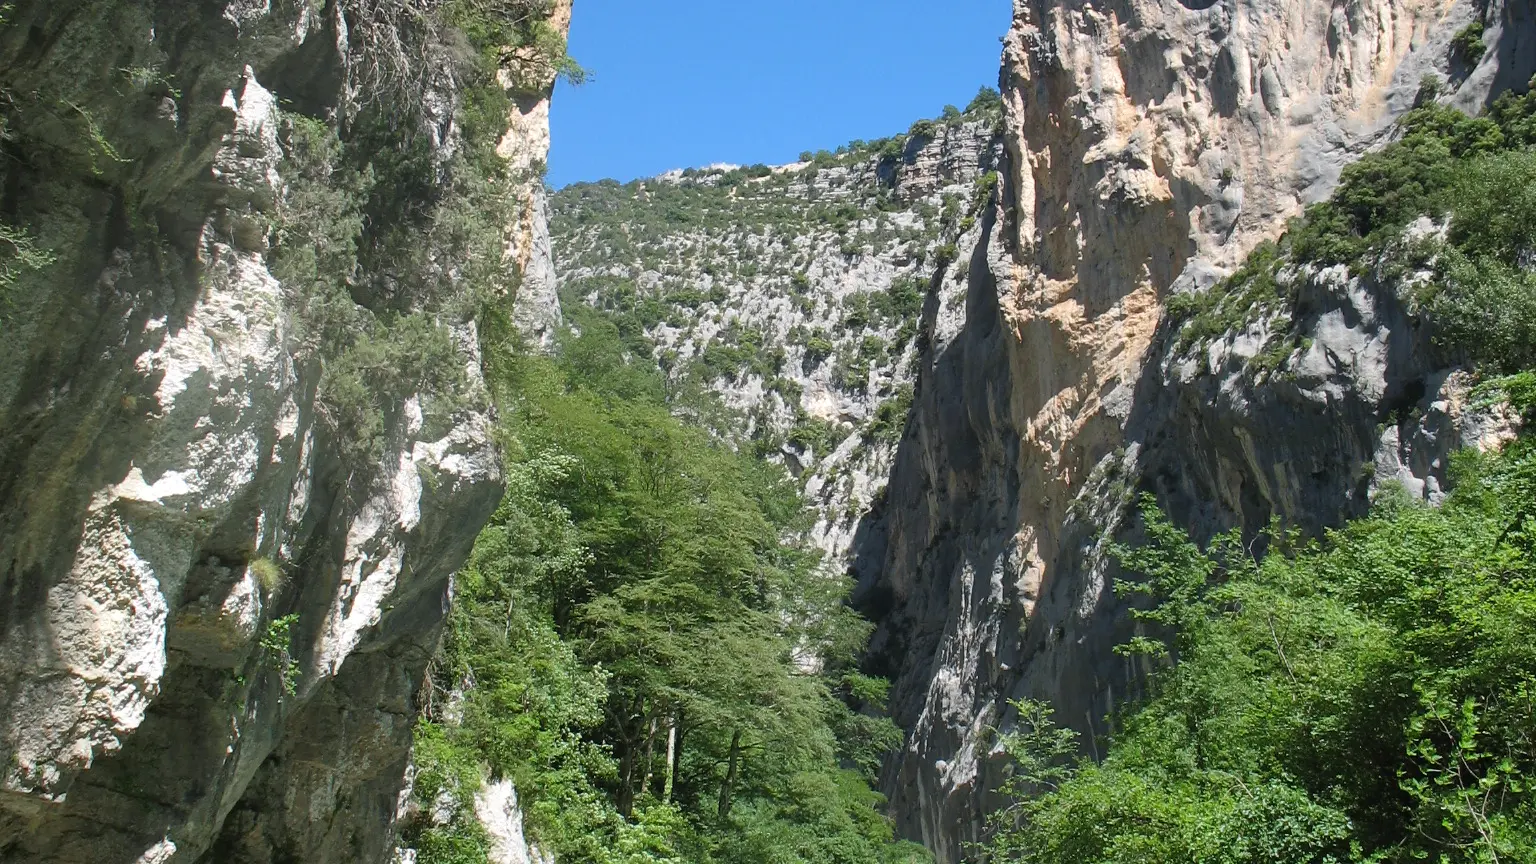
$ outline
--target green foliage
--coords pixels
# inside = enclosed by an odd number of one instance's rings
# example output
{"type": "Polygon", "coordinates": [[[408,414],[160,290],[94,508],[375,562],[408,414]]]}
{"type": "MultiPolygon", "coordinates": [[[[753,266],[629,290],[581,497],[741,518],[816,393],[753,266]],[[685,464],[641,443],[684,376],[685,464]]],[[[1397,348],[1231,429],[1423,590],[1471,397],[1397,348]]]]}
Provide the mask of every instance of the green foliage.
{"type": "Polygon", "coordinates": [[[473,797],[481,782],[482,769],[472,749],[456,745],[448,729],[424,719],[417,725],[414,736],[412,757],[416,770],[412,791],[416,798],[432,807],[445,798],[451,805],[449,820],[444,824],[437,824],[428,819],[418,819],[404,824],[403,838],[418,852],[418,860],[430,864],[484,864],[490,851],[490,841],[483,827],[473,814],[473,797]]]}
{"type": "Polygon", "coordinates": [[[270,594],[286,581],[286,577],[281,567],[269,557],[258,557],[250,561],[247,566],[250,573],[254,576],[264,592],[270,594]]]}
{"type": "Polygon", "coordinates": [[[975,186],[969,210],[971,216],[978,214],[991,198],[997,189],[1000,182],[1000,174],[996,171],[989,171],[981,176],[975,186]]]}
{"type": "Polygon", "coordinates": [[[1513,150],[1489,154],[1468,160],[1460,169],[1448,195],[1453,213],[1448,247],[1442,250],[1436,269],[1439,278],[1420,294],[1420,301],[1443,329],[1443,342],[1463,348],[1474,361],[1508,372],[1536,365],[1536,278],[1527,265],[1536,242],[1536,150],[1513,150]]]}
{"type": "Polygon", "coordinates": [[[259,647],[267,659],[276,665],[282,687],[288,695],[294,695],[297,691],[298,674],[295,668],[296,663],[291,654],[291,632],[293,625],[299,620],[299,615],[295,613],[278,618],[269,622],[258,641],[259,647]]]}
{"type": "MultiPolygon", "coordinates": [[[[519,792],[531,834],[560,860],[574,864],[871,862],[922,860],[896,841],[868,779],[900,734],[878,711],[885,684],[848,671],[869,630],[842,602],[849,587],[792,540],[807,525],[804,504],[782,471],[724,446],[670,412],[657,370],[626,349],[618,328],[598,314],[578,311],[580,335],[564,335],[557,359],[512,356],[499,366],[498,391],[506,394],[507,495],[459,576],[446,644],[430,675],[432,699],[417,735],[420,812],[402,831],[426,864],[483,860],[483,839],[470,816],[473,793],[486,778],[510,778],[519,792]],[[430,803],[446,789],[455,803],[445,824],[433,820],[430,803]]],[[[737,344],[754,345],[761,336],[738,330],[737,344]]]]}
{"type": "Polygon", "coordinates": [[[1524,417],[1536,412],[1536,371],[1527,370],[1515,374],[1485,379],[1476,386],[1472,392],[1474,406],[1483,409],[1504,403],[1524,417]]]}
{"type": "Polygon", "coordinates": [[[745,374],[752,374],[763,377],[776,373],[782,361],[782,352],[776,354],[765,334],[755,329],[732,324],[724,330],[717,338],[706,345],[697,360],[698,367],[710,379],[724,379],[735,382],[745,374]]]}
{"type": "Polygon", "coordinates": [[[965,110],[965,114],[988,115],[1001,111],[1003,106],[1001,94],[994,88],[987,86],[983,86],[967,106],[965,110]]]}
{"type": "Polygon", "coordinates": [[[810,451],[819,455],[829,453],[846,437],[843,428],[834,422],[801,414],[787,436],[788,443],[803,451],[810,451]]]}
{"type": "Polygon", "coordinates": [[[1310,207],[1277,244],[1260,244],[1235,274],[1209,290],[1170,297],[1167,308],[1171,319],[1180,323],[1175,350],[1184,351],[1269,317],[1270,345],[1250,364],[1256,372],[1276,368],[1304,341],[1295,332],[1296,285],[1316,266],[1345,265],[1358,276],[1373,272],[1388,283],[1412,271],[1430,270],[1434,278],[1413,288],[1413,300],[1440,328],[1439,341],[1481,363],[1510,372],[1531,364],[1536,322],[1536,287],[1525,265],[1536,238],[1536,158],[1529,148],[1536,143],[1536,96],[1505,93],[1483,117],[1473,118],[1434,103],[1410,111],[1400,120],[1401,138],[1345,168],[1331,199],[1310,207]],[[1451,221],[1447,242],[1403,242],[1404,227],[1423,216],[1451,221]]]}
{"type": "Polygon", "coordinates": [[[896,395],[881,402],[877,407],[873,418],[867,430],[867,434],[876,440],[891,443],[898,441],[903,435],[913,402],[914,391],[910,383],[901,386],[896,395]]]}
{"type": "Polygon", "coordinates": [[[833,381],[838,387],[849,392],[859,392],[864,390],[868,385],[870,370],[870,364],[868,360],[855,356],[856,357],[841,359],[834,368],[833,381]]]}
{"type": "Polygon", "coordinates": [[[1271,309],[1281,308],[1290,296],[1282,287],[1277,274],[1283,262],[1277,244],[1262,243],[1251,252],[1239,269],[1221,283],[1205,291],[1176,294],[1168,299],[1166,308],[1170,319],[1183,322],[1178,335],[1178,351],[1233,332],[1271,309]]]}
{"type": "Polygon", "coordinates": [[[809,369],[814,368],[835,352],[835,346],[823,335],[813,335],[805,343],[804,365],[809,369]]]}
{"type": "Polygon", "coordinates": [[[23,275],[45,269],[54,263],[55,257],[50,251],[38,247],[34,238],[23,228],[16,227],[0,222],[0,312],[3,312],[3,305],[9,301],[9,292],[23,275]]]}
{"type": "Polygon", "coordinates": [[[894,279],[884,292],[875,292],[871,294],[870,305],[871,311],[877,315],[882,326],[889,322],[901,322],[915,319],[919,316],[928,285],[925,278],[918,276],[894,279]]]}
{"type": "Polygon", "coordinates": [[[1304,222],[1291,230],[1288,243],[1297,260],[1324,264],[1351,263],[1362,260],[1367,252],[1395,239],[1401,228],[1420,216],[1438,217],[1446,211],[1448,194],[1464,160],[1486,153],[1528,144],[1517,131],[1533,111],[1532,97],[1505,95],[1489,116],[1473,118],[1441,105],[1428,105],[1409,112],[1400,120],[1401,138],[1386,147],[1365,156],[1343,170],[1338,187],[1331,199],[1308,208],[1304,222]]]}
{"type": "Polygon", "coordinates": [[[416,396],[430,426],[444,431],[464,400],[463,360],[446,323],[475,316],[513,280],[504,260],[502,234],[512,193],[502,160],[492,152],[505,120],[505,114],[469,136],[472,143],[452,166],[452,194],[445,195],[424,141],[399,143],[372,114],[361,117],[345,143],[326,122],[285,113],[280,137],[285,195],[276,205],[269,234],[274,273],[283,284],[299,325],[295,349],[302,359],[319,361],[323,370],[317,399],[321,413],[352,473],[367,476],[384,452],[409,400],[416,396]],[[361,271],[385,276],[372,285],[358,281],[361,271]],[[443,272],[439,261],[452,259],[456,264],[453,274],[443,272]],[[421,201],[441,201],[441,206],[422,209],[421,201]]]}
{"type": "Polygon", "coordinates": [[[383,456],[388,428],[386,418],[399,418],[408,399],[421,395],[423,413],[442,423],[456,410],[463,381],[462,361],[448,331],[425,314],[416,314],[374,322],[326,365],[321,380],[317,407],[337,435],[340,448],[351,465],[373,465],[383,456]]]}
{"type": "Polygon", "coordinates": [[[1451,41],[1451,50],[1452,56],[1465,65],[1470,66],[1474,65],[1482,58],[1486,51],[1486,46],[1483,39],[1486,28],[1482,20],[1478,19],[1470,23],[1455,34],[1451,41]]]}
{"type": "Polygon", "coordinates": [[[1221,536],[1202,552],[1145,500],[1146,545],[1116,552],[1128,570],[1144,575],[1131,587],[1156,599],[1137,616],[1173,641],[1166,648],[1147,636],[1127,647],[1132,653],[1172,649],[1180,662],[1154,676],[1150,700],[1120,718],[1107,757],[1101,765],[1072,763],[1070,738],[1048,724],[1043,708],[1021,706],[1019,729],[1003,740],[1019,767],[1007,791],[1014,804],[992,820],[991,860],[1084,864],[1404,862],[1519,864],[1536,860],[1536,651],[1529,637],[1536,625],[1536,534],[1530,526],[1536,446],[1522,439],[1495,455],[1460,458],[1457,491],[1438,509],[1389,496],[1371,515],[1329,535],[1324,543],[1300,544],[1293,534],[1270,531],[1270,552],[1255,561],[1237,535],[1221,536]]]}
{"type": "Polygon", "coordinates": [[[549,21],[553,5],[547,0],[451,0],[446,6],[445,21],[460,29],[481,54],[484,64],[489,68],[507,68],[511,71],[514,87],[524,92],[536,93],[553,83],[556,76],[576,85],[583,84],[589,75],[568,53],[566,39],[549,21]]]}

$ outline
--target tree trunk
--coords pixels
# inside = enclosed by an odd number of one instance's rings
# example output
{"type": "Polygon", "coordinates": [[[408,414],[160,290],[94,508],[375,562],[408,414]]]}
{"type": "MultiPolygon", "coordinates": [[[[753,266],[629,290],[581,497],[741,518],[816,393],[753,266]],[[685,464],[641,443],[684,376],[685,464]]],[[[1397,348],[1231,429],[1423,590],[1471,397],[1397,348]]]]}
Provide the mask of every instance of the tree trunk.
{"type": "Polygon", "coordinates": [[[619,795],[617,803],[620,814],[626,821],[631,817],[633,806],[633,763],[632,748],[626,743],[621,742],[619,795]]]}
{"type": "Polygon", "coordinates": [[[649,720],[644,752],[644,766],[643,779],[639,790],[642,794],[649,791],[653,777],[653,764],[654,744],[656,736],[658,723],[656,716],[652,715],[649,720]]]}
{"type": "Polygon", "coordinates": [[[672,780],[674,791],[681,786],[681,773],[683,769],[683,755],[685,742],[690,729],[685,723],[685,714],[680,707],[676,717],[677,738],[676,751],[673,767],[672,780]]]}
{"type": "Polygon", "coordinates": [[[733,734],[729,750],[727,775],[721,787],[718,806],[718,817],[723,820],[727,817],[731,807],[733,787],[738,775],[740,755],[741,732],[737,729],[733,734]]]}
{"type": "Polygon", "coordinates": [[[677,760],[678,740],[679,712],[670,712],[666,719],[667,744],[665,774],[663,780],[662,801],[664,805],[669,803],[673,790],[677,760]]]}
{"type": "Polygon", "coordinates": [[[620,761],[620,779],[617,804],[621,815],[627,820],[632,816],[634,798],[635,752],[638,741],[631,731],[630,718],[639,715],[643,702],[638,695],[634,701],[634,710],[616,719],[617,732],[620,761]]]}

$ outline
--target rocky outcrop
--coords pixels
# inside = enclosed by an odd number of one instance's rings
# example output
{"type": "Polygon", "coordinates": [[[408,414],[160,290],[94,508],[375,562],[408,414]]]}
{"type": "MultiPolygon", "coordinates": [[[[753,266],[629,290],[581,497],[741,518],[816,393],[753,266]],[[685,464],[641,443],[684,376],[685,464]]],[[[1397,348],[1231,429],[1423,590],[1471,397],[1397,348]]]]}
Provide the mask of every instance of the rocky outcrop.
{"type": "Polygon", "coordinates": [[[1415,320],[1369,277],[1310,272],[1296,350],[1273,366],[1251,362],[1265,343],[1261,325],[1189,351],[1162,310],[1172,293],[1207,289],[1306,205],[1329,194],[1343,165],[1390,133],[1392,120],[1413,105],[1428,73],[1445,83],[1443,101],[1474,111],[1499,90],[1524,84],[1533,70],[1533,12],[1522,2],[1488,7],[1487,53],[1470,69],[1450,49],[1450,39],[1482,9],[1477,4],[1371,0],[1348,3],[1052,3],[1018,0],[1002,63],[1007,155],[1001,194],[962,253],[964,289],[951,314],[941,292],[928,298],[916,401],[885,495],[860,526],[855,547],[859,605],[879,620],[870,665],[894,677],[893,708],[909,739],[883,775],[901,830],[953,863],[976,838],[1003,764],[988,728],[1008,726],[1007,698],[1047,698],[1093,749],[1105,716],[1139,686],[1145,672],[1111,650],[1134,631],[1105,552],[1109,538],[1135,536],[1126,508],[1137,489],[1153,491],[1175,520],[1201,539],[1235,525],[1252,534],[1274,517],[1312,532],[1362,511],[1381,480],[1393,475],[1429,497],[1445,482],[1445,454],[1464,443],[1499,435],[1496,422],[1466,414],[1464,376],[1436,360],[1415,320]]]}
{"type": "Polygon", "coordinates": [[[489,864],[554,864],[554,859],[527,838],[524,828],[524,819],[513,783],[507,779],[487,782],[475,796],[474,807],[477,818],[485,828],[490,841],[489,864]]]}
{"type": "MultiPolygon", "coordinates": [[[[474,317],[468,266],[434,216],[457,207],[465,137],[456,120],[463,79],[424,18],[387,19],[401,11],[389,2],[126,3],[43,0],[5,5],[0,24],[0,84],[6,125],[0,222],[52,253],[51,264],[21,274],[4,296],[0,373],[0,729],[0,858],[8,862],[383,861],[414,725],[416,691],[437,640],[449,580],[501,493],[474,317]],[[305,186],[301,156],[327,152],[328,126],[350,147],[363,133],[360,115],[409,81],[394,140],[441,182],[435,187],[382,187],[349,200],[343,177],[366,177],[401,160],[380,148],[365,167],[327,162],[327,182],[305,186]],[[411,333],[445,353],[453,375],[433,372],[383,385],[361,371],[349,400],[345,359],[315,347],[343,319],[356,329],[354,349],[384,351],[411,333]],[[351,255],[340,296],[308,293],[330,260],[351,255]],[[409,228],[411,258],[391,244],[409,228]]],[[[493,248],[513,260],[486,283],[510,304],[517,264],[531,268],[541,230],[536,193],[493,248]]],[[[501,151],[528,163],[541,160],[544,89],[522,99],[501,151]]]]}
{"type": "MultiPolygon", "coordinates": [[[[548,216],[548,190],[543,180],[550,148],[550,94],[560,71],[534,52],[524,48],[514,63],[500,72],[499,83],[514,95],[514,109],[508,116],[508,128],[498,143],[497,154],[507,160],[507,170],[524,179],[519,185],[511,229],[508,234],[507,257],[514,262],[520,280],[514,303],[514,323],[532,347],[549,350],[562,320],[548,216]]],[[[572,11],[571,0],[558,0],[550,11],[549,26],[562,35],[569,33],[572,11]]]]}

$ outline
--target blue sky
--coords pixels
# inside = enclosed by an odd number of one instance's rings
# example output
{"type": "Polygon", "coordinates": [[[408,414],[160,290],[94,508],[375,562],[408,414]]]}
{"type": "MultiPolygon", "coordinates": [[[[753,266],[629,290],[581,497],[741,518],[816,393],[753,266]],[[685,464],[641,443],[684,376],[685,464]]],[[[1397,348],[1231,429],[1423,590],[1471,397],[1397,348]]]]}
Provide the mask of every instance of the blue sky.
{"type": "Polygon", "coordinates": [[[549,183],[558,188],[573,182],[611,177],[626,181],[671,169],[725,162],[744,164],[793,162],[799,153],[902,132],[916,119],[936,116],[947,102],[963,108],[981,85],[996,86],[1001,36],[1007,31],[1011,3],[1006,0],[575,0],[570,52],[593,76],[580,87],[559,84],[553,104],[549,183]]]}

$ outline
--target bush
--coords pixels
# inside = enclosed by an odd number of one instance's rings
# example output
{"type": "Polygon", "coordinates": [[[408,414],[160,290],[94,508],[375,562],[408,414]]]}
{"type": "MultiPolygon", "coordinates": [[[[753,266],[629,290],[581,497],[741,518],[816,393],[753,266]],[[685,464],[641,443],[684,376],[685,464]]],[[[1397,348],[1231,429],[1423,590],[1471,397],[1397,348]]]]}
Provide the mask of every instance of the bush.
{"type": "Polygon", "coordinates": [[[47,268],[54,263],[55,257],[50,251],[39,247],[32,236],[24,229],[11,226],[0,221],[0,315],[4,314],[10,290],[23,275],[47,268]]]}
{"type": "Polygon", "coordinates": [[[979,89],[977,94],[966,107],[965,113],[969,115],[990,113],[996,111],[1000,112],[1003,106],[1001,94],[995,88],[984,86],[979,89]]]}
{"type": "Polygon", "coordinates": [[[845,436],[843,430],[835,423],[806,415],[800,415],[787,436],[787,442],[803,451],[811,451],[819,458],[831,452],[845,436]]]}
{"type": "MultiPolygon", "coordinates": [[[[1277,244],[1260,244],[1235,274],[1206,292],[1176,295],[1168,300],[1169,318],[1181,323],[1176,350],[1236,331],[1266,314],[1291,316],[1296,297],[1279,279],[1289,265],[1297,268],[1296,278],[1306,278],[1305,265],[1346,265],[1358,276],[1374,269],[1387,279],[1432,265],[1436,279],[1416,289],[1414,300],[1441,327],[1440,342],[1496,369],[1513,370],[1531,362],[1530,329],[1536,305],[1526,271],[1536,242],[1536,157],[1526,149],[1536,143],[1536,96],[1505,93],[1483,117],[1473,118],[1434,103],[1408,112],[1401,121],[1402,138],[1345,168],[1332,198],[1310,207],[1277,244]],[[1421,217],[1442,218],[1452,216],[1447,247],[1401,242],[1405,226],[1421,217]]],[[[1277,317],[1271,338],[1291,341],[1294,317],[1277,317]]],[[[1258,365],[1282,361],[1291,349],[1277,342],[1258,365]]]]}
{"type": "Polygon", "coordinates": [[[1440,342],[1465,352],[1475,362],[1506,373],[1536,366],[1536,275],[1529,267],[1536,250],[1536,150],[1506,150],[1473,158],[1459,166],[1446,198],[1453,213],[1447,247],[1441,253],[1435,269],[1437,277],[1421,294],[1421,302],[1441,328],[1440,342]]]}
{"type": "Polygon", "coordinates": [[[1182,351],[1191,346],[1234,332],[1267,310],[1287,299],[1277,279],[1277,273],[1283,262],[1277,244],[1266,242],[1255,247],[1238,270],[1221,282],[1204,291],[1175,294],[1168,299],[1166,306],[1168,318],[1182,324],[1178,332],[1177,350],[1182,351]]]}
{"type": "Polygon", "coordinates": [[[894,279],[884,292],[873,293],[870,306],[881,316],[883,322],[897,321],[902,322],[915,319],[920,313],[927,290],[927,280],[919,275],[894,279]]]}
{"type": "Polygon", "coordinates": [[[808,370],[814,368],[831,356],[835,349],[834,345],[823,336],[817,335],[809,338],[805,344],[805,350],[804,363],[808,370]]]}
{"type": "Polygon", "coordinates": [[[317,409],[335,433],[342,454],[354,469],[379,462],[386,445],[387,422],[399,416],[407,399],[419,395],[428,418],[442,418],[459,409],[465,383],[463,361],[447,329],[425,314],[418,313],[374,324],[325,365],[318,392],[317,409]]]}
{"type": "Polygon", "coordinates": [[[1451,41],[1451,52],[1453,58],[1468,66],[1474,65],[1482,58],[1486,51],[1486,46],[1483,40],[1486,28],[1482,20],[1477,20],[1467,25],[1455,34],[1451,41]]]}
{"type": "Polygon", "coordinates": [[[877,407],[867,433],[872,439],[887,443],[894,443],[900,439],[904,431],[913,403],[914,393],[912,385],[904,383],[893,398],[882,401],[877,407]]]}
{"type": "Polygon", "coordinates": [[[1499,456],[1462,458],[1457,490],[1440,510],[1388,496],[1371,515],[1329,536],[1326,543],[1305,545],[1284,531],[1270,533],[1271,552],[1254,561],[1241,537],[1226,534],[1201,551],[1144,499],[1148,546],[1115,551],[1124,566],[1143,580],[1117,583],[1116,591],[1153,595],[1156,605],[1136,613],[1153,631],[1172,634],[1172,646],[1141,636],[1122,648],[1128,654],[1177,652],[1178,664],[1155,675],[1150,700],[1120,716],[1103,765],[1068,762],[1074,744],[1038,704],[1020,704],[1018,728],[1003,739],[1018,768],[1005,790],[1015,803],[991,821],[993,860],[1047,864],[1180,864],[1199,860],[1237,864],[1436,861],[1451,864],[1536,861],[1536,755],[1528,734],[1536,725],[1536,653],[1528,634],[1536,619],[1536,535],[1525,527],[1536,469],[1536,448],[1521,440],[1499,456]]]}

